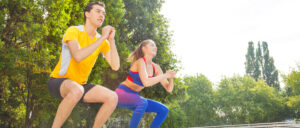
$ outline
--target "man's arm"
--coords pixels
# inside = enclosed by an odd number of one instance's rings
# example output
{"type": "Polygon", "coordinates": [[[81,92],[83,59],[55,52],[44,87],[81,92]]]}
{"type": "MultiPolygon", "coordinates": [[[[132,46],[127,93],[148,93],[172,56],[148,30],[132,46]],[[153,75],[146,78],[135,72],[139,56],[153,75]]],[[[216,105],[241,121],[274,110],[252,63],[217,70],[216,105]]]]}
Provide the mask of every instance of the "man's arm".
{"type": "Polygon", "coordinates": [[[66,41],[66,43],[69,48],[71,55],[75,60],[76,62],[80,62],[89,56],[100,46],[102,42],[108,38],[109,33],[111,29],[108,27],[104,28],[102,30],[103,35],[96,41],[88,46],[83,48],[80,48],[79,44],[78,42],[73,40],[69,41],[66,41]]]}
{"type": "Polygon", "coordinates": [[[108,40],[110,44],[110,50],[104,55],[106,59],[110,66],[111,66],[112,70],[117,71],[119,69],[120,65],[120,61],[119,57],[115,43],[115,39],[114,38],[115,34],[115,30],[112,26],[112,28],[108,37],[108,40]]]}

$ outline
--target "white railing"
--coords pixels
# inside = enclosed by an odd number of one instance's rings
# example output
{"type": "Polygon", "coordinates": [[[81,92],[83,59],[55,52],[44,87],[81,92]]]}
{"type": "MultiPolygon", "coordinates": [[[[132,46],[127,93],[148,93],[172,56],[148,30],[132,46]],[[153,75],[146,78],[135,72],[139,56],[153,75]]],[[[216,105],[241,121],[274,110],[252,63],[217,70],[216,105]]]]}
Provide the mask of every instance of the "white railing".
{"type": "Polygon", "coordinates": [[[280,122],[264,123],[260,123],[250,124],[246,124],[230,125],[225,125],[213,126],[197,127],[191,127],[194,128],[275,128],[273,127],[278,128],[300,128],[300,123],[297,123],[294,121],[290,122],[280,122]]]}

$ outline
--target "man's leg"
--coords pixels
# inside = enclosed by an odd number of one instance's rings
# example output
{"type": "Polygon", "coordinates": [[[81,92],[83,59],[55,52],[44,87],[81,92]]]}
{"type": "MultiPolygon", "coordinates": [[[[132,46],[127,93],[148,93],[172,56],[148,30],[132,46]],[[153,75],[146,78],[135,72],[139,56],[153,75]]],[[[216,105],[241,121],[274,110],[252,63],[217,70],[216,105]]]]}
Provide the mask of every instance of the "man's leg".
{"type": "Polygon", "coordinates": [[[59,105],[52,127],[53,128],[60,128],[68,117],[72,111],[74,107],[78,102],[81,98],[84,92],[83,86],[71,80],[67,79],[68,80],[64,80],[60,87],[60,93],[63,99],[59,105]]]}
{"type": "Polygon", "coordinates": [[[99,102],[103,103],[96,116],[95,119],[94,123],[93,128],[98,128],[102,127],[104,123],[105,123],[112,113],[116,107],[118,100],[117,94],[113,91],[101,86],[95,86],[87,92],[83,98],[83,102],[92,103],[99,103],[99,102]]]}

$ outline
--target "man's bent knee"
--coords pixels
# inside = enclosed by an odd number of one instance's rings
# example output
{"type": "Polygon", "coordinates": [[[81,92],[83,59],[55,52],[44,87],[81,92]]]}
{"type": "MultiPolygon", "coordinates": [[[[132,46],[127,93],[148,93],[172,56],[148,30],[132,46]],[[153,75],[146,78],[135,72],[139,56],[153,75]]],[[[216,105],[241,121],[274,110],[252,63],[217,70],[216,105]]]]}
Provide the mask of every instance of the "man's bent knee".
{"type": "Polygon", "coordinates": [[[108,103],[117,104],[118,100],[118,95],[113,91],[111,91],[107,100],[108,103]]]}
{"type": "Polygon", "coordinates": [[[72,89],[70,93],[72,96],[74,100],[79,101],[82,97],[84,93],[84,91],[83,87],[74,87],[74,89],[72,89]]]}
{"type": "Polygon", "coordinates": [[[64,88],[66,88],[61,90],[63,90],[62,95],[63,98],[67,98],[74,101],[78,102],[80,100],[84,93],[84,88],[82,86],[71,80],[67,80],[62,84],[64,84],[64,88]]]}

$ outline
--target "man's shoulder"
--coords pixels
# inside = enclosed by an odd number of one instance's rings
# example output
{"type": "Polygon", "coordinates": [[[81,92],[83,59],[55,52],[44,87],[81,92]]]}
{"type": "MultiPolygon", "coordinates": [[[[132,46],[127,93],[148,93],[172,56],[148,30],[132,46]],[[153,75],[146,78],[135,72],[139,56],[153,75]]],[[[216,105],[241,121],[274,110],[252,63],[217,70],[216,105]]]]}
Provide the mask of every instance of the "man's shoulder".
{"type": "Polygon", "coordinates": [[[84,26],[83,25],[79,25],[77,26],[71,26],[67,29],[67,33],[69,31],[77,31],[84,32],[84,26]]]}
{"type": "Polygon", "coordinates": [[[96,34],[96,38],[100,38],[101,36],[97,31],[96,34]]]}

